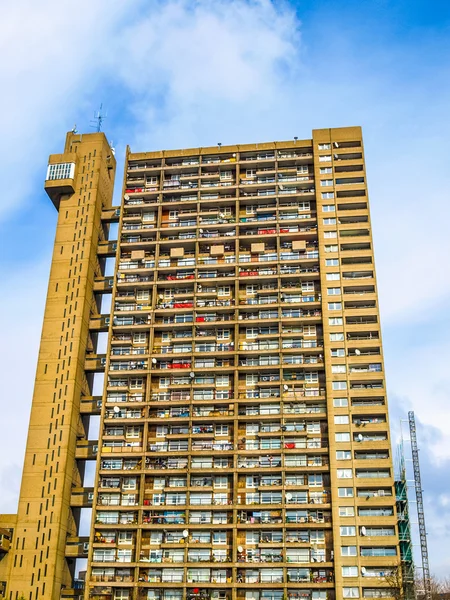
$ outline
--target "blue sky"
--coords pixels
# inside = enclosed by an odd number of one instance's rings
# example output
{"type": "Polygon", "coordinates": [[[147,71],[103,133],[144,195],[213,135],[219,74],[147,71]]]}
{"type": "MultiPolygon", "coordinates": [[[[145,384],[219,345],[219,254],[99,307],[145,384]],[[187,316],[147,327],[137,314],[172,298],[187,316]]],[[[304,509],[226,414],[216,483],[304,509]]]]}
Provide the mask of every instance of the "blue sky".
{"type": "Polygon", "coordinates": [[[3,491],[0,510],[15,511],[56,218],[55,209],[42,191],[48,154],[62,150],[66,131],[76,123],[80,132],[90,131],[90,120],[101,101],[109,114],[104,129],[116,147],[120,173],[125,147],[128,143],[134,151],[309,137],[312,128],[361,125],[364,131],[393,435],[399,435],[399,420],[412,408],[418,418],[432,570],[442,575],[450,572],[448,547],[450,515],[450,337],[448,257],[450,253],[448,141],[450,137],[450,4],[442,2],[370,0],[274,2],[266,0],[175,0],[117,3],[100,0],[69,2],[20,0],[0,6],[2,29],[0,78],[3,90],[0,99],[3,156],[0,166],[0,261],[4,289],[0,296],[3,339],[0,366],[3,381],[14,381],[3,393],[2,425],[11,450],[0,455],[0,484],[3,491]]]}

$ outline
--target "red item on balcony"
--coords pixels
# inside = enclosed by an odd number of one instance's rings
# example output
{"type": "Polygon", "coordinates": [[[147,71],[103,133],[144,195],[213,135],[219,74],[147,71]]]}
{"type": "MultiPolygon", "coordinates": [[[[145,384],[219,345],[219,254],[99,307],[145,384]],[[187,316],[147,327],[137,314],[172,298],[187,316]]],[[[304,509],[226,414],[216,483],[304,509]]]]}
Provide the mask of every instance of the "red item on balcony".
{"type": "Polygon", "coordinates": [[[295,443],[285,443],[285,448],[288,449],[294,449],[295,447],[295,443]]]}
{"type": "Polygon", "coordinates": [[[205,317],[196,317],[196,322],[205,322],[206,318],[205,320],[205,317]]]}

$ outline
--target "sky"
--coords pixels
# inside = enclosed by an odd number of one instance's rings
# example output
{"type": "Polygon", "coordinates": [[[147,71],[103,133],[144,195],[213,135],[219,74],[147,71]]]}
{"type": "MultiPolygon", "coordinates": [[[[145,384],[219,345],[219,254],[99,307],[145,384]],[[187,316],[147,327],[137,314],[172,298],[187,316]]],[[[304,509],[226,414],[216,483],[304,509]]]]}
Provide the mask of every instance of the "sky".
{"type": "Polygon", "coordinates": [[[18,0],[0,5],[1,152],[0,179],[0,267],[2,271],[0,373],[4,385],[1,397],[0,511],[15,512],[18,494],[57,213],[43,191],[48,154],[62,152],[66,132],[76,125],[79,132],[90,132],[94,113],[102,103],[107,115],[103,129],[115,148],[119,165],[116,189],[118,193],[126,145],[136,152],[175,148],[309,138],[314,128],[362,125],[364,135],[393,440],[398,440],[409,410],[414,410],[417,421],[431,568],[437,575],[450,575],[450,373],[450,278],[449,274],[450,238],[446,224],[450,217],[450,170],[448,166],[450,130],[450,3],[430,0],[285,0],[159,0],[115,2],[108,0],[40,0],[18,0]]]}

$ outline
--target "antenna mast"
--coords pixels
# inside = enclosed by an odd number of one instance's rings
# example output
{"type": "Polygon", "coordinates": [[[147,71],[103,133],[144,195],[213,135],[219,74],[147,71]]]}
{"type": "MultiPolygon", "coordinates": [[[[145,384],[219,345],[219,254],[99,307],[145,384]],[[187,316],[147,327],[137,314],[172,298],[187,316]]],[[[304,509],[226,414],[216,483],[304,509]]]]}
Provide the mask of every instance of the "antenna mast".
{"type": "Polygon", "coordinates": [[[95,128],[97,132],[101,132],[103,122],[107,117],[107,113],[105,114],[102,113],[102,104],[100,104],[100,109],[96,112],[94,112],[94,118],[91,122],[91,127],[95,128]]]}
{"type": "Polygon", "coordinates": [[[416,431],[415,417],[413,411],[409,411],[408,415],[413,466],[418,517],[419,531],[421,551],[423,575],[423,579],[425,595],[426,600],[431,600],[431,584],[429,564],[428,554],[427,539],[424,510],[419,459],[416,431]]]}

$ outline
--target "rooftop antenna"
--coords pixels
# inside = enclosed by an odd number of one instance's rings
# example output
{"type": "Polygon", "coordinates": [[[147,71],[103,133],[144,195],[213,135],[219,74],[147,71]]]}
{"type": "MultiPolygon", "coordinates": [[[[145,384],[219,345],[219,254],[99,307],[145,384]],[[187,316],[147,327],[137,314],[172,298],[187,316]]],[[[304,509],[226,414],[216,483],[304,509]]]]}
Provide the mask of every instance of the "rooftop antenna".
{"type": "Polygon", "coordinates": [[[101,132],[102,126],[103,121],[107,118],[107,113],[105,114],[102,113],[102,102],[98,111],[94,113],[94,118],[91,122],[91,127],[96,129],[97,132],[101,132]]]}
{"type": "Polygon", "coordinates": [[[74,126],[71,131],[74,134],[78,133],[77,132],[77,127],[75,122],[74,126]]]}

